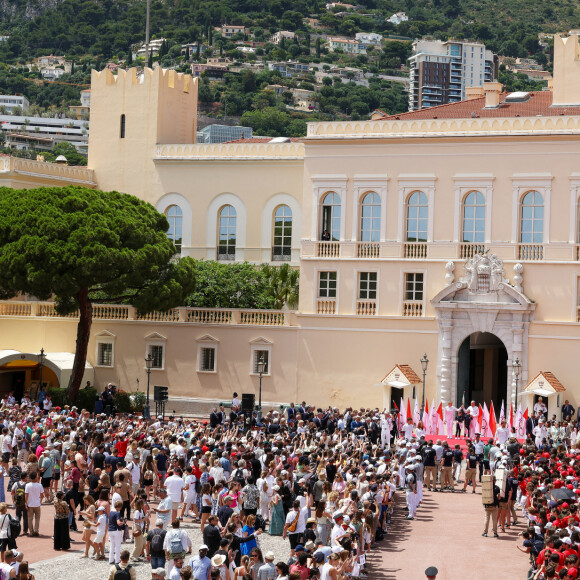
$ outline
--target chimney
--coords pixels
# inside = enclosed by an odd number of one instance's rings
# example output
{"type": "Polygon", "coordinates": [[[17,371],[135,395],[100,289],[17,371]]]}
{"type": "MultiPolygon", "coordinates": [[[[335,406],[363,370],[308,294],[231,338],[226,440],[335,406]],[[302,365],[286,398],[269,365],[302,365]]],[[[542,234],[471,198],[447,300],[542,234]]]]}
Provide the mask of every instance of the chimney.
{"type": "Polygon", "coordinates": [[[466,96],[466,100],[473,100],[475,99],[484,97],[484,90],[482,86],[477,87],[473,86],[475,87],[466,87],[465,92],[466,96]]]}
{"type": "Polygon", "coordinates": [[[488,82],[483,84],[483,90],[485,94],[485,108],[488,109],[498,108],[500,103],[500,96],[502,89],[502,84],[497,82],[488,82]]]}

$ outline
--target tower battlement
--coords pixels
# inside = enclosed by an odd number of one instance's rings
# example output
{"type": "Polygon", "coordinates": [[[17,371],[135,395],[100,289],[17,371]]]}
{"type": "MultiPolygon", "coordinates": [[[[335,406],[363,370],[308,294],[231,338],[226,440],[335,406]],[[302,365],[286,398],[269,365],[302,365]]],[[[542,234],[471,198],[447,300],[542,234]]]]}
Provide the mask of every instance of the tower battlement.
{"type": "Polygon", "coordinates": [[[117,74],[113,74],[112,70],[106,69],[99,71],[93,70],[91,76],[91,86],[93,91],[97,86],[102,87],[112,85],[118,87],[124,86],[125,88],[139,86],[146,88],[173,89],[186,93],[190,93],[197,92],[197,87],[198,79],[186,73],[180,73],[171,69],[163,69],[159,67],[155,69],[145,68],[142,74],[138,76],[136,68],[124,69],[118,69],[117,74]]]}
{"type": "Polygon", "coordinates": [[[157,145],[170,144],[196,144],[198,80],[187,74],[160,68],[152,69],[146,68],[138,76],[136,67],[125,70],[119,69],[115,75],[111,70],[92,71],[91,94],[91,130],[89,140],[89,166],[94,169],[100,187],[104,189],[115,188],[128,193],[137,193],[146,189],[149,172],[154,173],[153,159],[157,145]]]}

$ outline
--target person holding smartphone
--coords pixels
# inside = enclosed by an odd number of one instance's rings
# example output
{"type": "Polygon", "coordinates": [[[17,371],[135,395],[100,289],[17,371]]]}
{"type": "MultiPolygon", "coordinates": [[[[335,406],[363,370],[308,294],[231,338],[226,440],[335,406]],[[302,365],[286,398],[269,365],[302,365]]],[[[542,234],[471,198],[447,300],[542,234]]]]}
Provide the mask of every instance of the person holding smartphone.
{"type": "Polygon", "coordinates": [[[120,559],[121,547],[124,528],[125,520],[121,518],[121,511],[123,507],[123,501],[115,501],[114,508],[109,515],[109,539],[110,543],[109,554],[109,564],[120,564],[120,559]]]}

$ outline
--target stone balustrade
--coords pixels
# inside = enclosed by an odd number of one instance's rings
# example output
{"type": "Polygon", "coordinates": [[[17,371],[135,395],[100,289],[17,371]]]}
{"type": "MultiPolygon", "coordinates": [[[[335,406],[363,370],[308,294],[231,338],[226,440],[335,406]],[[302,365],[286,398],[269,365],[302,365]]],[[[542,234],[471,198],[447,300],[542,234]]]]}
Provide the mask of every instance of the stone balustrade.
{"type": "MultiPolygon", "coordinates": [[[[295,326],[295,320],[290,311],[274,310],[232,309],[220,309],[185,307],[174,308],[165,312],[155,311],[148,313],[139,314],[134,306],[127,305],[93,304],[93,320],[133,321],[217,325],[274,326],[295,326]]],[[[74,318],[78,317],[78,311],[64,316],[56,312],[55,304],[51,302],[21,301],[0,301],[0,317],[19,317],[74,318]]]]}

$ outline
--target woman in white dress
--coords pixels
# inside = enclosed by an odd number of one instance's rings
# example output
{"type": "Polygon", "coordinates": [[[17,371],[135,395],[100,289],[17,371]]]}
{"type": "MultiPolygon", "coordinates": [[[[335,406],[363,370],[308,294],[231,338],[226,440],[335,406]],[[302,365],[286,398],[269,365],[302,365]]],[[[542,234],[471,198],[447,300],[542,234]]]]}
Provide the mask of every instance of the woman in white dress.
{"type": "Polygon", "coordinates": [[[264,520],[269,521],[269,506],[271,498],[272,490],[271,490],[267,480],[268,472],[265,470],[263,470],[260,478],[256,481],[256,485],[259,491],[259,512],[261,516],[264,520]]]}

